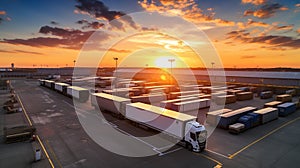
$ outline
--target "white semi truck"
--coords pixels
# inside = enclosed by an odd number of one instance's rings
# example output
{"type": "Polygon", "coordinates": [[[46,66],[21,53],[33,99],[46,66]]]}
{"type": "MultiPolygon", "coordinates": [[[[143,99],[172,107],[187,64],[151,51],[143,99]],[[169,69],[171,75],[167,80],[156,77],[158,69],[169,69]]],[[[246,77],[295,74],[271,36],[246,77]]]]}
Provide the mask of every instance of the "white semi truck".
{"type": "Polygon", "coordinates": [[[96,101],[100,109],[104,109],[108,110],[112,113],[116,114],[117,113],[124,115],[125,118],[131,121],[164,133],[169,135],[177,140],[179,144],[187,148],[192,151],[196,152],[200,152],[204,150],[206,145],[207,132],[204,126],[200,124],[196,121],[196,117],[159,107],[139,102],[135,103],[130,103],[129,99],[119,98],[121,97],[106,94],[104,93],[96,93],[92,95],[92,105],[96,107],[96,101]],[[127,107],[124,110],[124,105],[127,107]],[[109,107],[111,106],[117,106],[115,107],[109,107]]]}

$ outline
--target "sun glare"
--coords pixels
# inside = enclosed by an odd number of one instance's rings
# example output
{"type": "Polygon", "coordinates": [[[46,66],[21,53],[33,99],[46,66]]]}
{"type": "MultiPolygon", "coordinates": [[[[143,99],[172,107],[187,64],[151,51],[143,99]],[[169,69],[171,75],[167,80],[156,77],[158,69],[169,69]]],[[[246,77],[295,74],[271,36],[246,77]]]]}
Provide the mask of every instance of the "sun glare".
{"type": "MultiPolygon", "coordinates": [[[[170,59],[176,60],[174,59],[176,58],[170,57],[160,57],[156,59],[155,62],[155,66],[156,66],[160,68],[171,68],[171,63],[170,59]]],[[[172,61],[172,66],[173,68],[176,67],[176,61],[172,61]]]]}
{"type": "Polygon", "coordinates": [[[160,76],[161,80],[166,81],[167,79],[168,78],[164,75],[162,75],[160,76]]]}

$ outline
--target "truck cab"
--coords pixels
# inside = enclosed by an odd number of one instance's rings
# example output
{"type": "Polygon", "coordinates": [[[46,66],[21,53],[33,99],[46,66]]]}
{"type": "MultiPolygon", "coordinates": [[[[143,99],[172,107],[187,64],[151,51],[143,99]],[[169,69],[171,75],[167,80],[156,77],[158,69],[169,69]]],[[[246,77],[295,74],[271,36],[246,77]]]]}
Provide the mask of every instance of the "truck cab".
{"type": "Polygon", "coordinates": [[[186,143],[186,147],[190,150],[194,151],[195,152],[200,152],[204,150],[206,146],[207,131],[204,126],[195,121],[190,121],[186,123],[185,135],[184,140],[186,143]]]}

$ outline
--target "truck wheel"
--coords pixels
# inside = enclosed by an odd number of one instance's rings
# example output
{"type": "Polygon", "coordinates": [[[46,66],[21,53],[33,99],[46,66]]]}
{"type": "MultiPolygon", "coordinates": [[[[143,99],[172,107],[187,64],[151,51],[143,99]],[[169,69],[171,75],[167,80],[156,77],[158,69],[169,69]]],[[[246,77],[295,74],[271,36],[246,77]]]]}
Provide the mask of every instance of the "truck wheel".
{"type": "Polygon", "coordinates": [[[191,144],[189,143],[187,143],[186,148],[190,151],[192,151],[193,148],[191,144]]]}

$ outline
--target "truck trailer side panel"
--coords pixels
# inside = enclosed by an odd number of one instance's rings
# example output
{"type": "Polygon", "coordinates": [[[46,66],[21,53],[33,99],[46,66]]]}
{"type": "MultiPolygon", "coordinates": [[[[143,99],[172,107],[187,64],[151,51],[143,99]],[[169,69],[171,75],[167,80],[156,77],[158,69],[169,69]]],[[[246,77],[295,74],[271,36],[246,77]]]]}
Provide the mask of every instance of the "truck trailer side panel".
{"type": "Polygon", "coordinates": [[[95,93],[91,95],[91,101],[93,106],[99,106],[100,110],[104,110],[117,114],[121,114],[124,116],[125,116],[125,112],[126,104],[128,104],[130,103],[130,99],[128,99],[112,95],[104,93],[95,93]]]}
{"type": "Polygon", "coordinates": [[[195,121],[196,117],[180,113],[155,106],[142,103],[136,103],[126,104],[126,118],[127,118],[138,123],[140,123],[147,126],[159,131],[163,131],[165,133],[176,137],[179,139],[183,139],[185,135],[184,136],[185,130],[185,126],[188,121],[195,121]]]}

